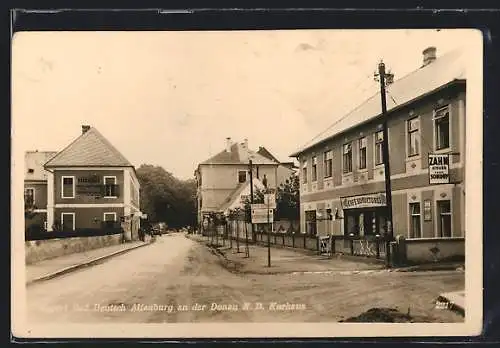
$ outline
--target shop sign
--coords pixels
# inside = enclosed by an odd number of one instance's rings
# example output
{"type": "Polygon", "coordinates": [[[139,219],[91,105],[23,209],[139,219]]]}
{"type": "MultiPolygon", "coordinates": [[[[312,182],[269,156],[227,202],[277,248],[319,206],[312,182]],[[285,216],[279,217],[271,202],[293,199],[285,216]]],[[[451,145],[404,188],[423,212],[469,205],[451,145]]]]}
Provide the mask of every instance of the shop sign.
{"type": "Polygon", "coordinates": [[[429,184],[446,184],[450,182],[449,171],[449,154],[429,154],[428,159],[429,180],[429,184]]]}
{"type": "Polygon", "coordinates": [[[77,194],[94,195],[101,195],[102,193],[102,186],[100,185],[76,185],[76,192],[77,194]]]}
{"type": "Polygon", "coordinates": [[[432,208],[431,200],[425,200],[424,203],[424,221],[431,221],[432,219],[432,208]]]}
{"type": "Polygon", "coordinates": [[[386,206],[386,197],[385,193],[374,193],[376,194],[371,194],[341,198],[341,204],[343,209],[367,208],[376,207],[382,207],[386,206]]]}

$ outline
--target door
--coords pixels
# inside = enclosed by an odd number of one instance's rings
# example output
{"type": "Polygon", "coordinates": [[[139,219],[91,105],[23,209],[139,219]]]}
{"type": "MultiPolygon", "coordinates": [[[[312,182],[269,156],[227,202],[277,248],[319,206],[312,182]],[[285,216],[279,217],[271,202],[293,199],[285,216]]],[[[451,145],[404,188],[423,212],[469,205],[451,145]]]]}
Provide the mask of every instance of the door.
{"type": "Polygon", "coordinates": [[[71,231],[75,230],[75,213],[62,213],[61,216],[61,220],[62,230],[65,231],[71,231]]]}

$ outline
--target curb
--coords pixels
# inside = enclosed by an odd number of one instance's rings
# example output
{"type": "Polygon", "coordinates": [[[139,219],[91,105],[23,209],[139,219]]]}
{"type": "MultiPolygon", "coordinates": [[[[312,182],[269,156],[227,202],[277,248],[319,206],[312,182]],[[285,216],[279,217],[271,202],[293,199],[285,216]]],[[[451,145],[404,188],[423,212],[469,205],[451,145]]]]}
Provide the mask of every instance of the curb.
{"type": "Polygon", "coordinates": [[[25,283],[27,287],[35,283],[46,281],[82,268],[94,265],[109,258],[120,255],[133,250],[152,244],[153,242],[149,243],[141,244],[133,247],[122,250],[117,251],[106,255],[95,258],[80,264],[72,265],[54,272],[45,275],[38,278],[33,279],[25,283]]]}

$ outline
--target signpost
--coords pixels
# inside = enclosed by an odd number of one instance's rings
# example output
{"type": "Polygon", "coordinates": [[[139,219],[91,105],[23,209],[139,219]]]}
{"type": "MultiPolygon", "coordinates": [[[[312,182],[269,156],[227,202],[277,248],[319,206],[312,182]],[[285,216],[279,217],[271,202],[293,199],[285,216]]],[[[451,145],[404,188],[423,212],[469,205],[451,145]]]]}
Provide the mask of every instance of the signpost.
{"type": "Polygon", "coordinates": [[[429,154],[428,157],[429,182],[429,184],[446,184],[450,182],[449,169],[449,154],[429,154]]]}

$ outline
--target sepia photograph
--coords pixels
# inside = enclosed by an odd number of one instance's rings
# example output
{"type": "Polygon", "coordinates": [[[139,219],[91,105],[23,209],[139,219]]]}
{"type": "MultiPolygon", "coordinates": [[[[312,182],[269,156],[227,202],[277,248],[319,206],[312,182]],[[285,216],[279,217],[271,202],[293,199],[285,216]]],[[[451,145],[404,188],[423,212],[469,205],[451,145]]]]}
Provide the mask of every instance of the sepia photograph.
{"type": "Polygon", "coordinates": [[[483,39],[480,31],[467,29],[327,30],[18,32],[12,38],[12,331],[16,337],[185,337],[303,337],[462,336],[481,333],[482,322],[482,165],[483,39]]]}

